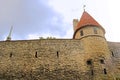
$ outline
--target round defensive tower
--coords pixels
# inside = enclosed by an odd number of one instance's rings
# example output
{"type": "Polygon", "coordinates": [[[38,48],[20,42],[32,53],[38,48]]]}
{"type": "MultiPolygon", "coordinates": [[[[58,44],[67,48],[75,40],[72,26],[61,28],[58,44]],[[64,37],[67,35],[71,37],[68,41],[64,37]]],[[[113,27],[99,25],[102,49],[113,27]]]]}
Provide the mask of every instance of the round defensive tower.
{"type": "Polygon", "coordinates": [[[105,31],[103,27],[90,15],[85,11],[84,11],[81,17],[80,21],[79,21],[76,19],[73,20],[74,30],[73,40],[74,39],[80,39],[81,43],[82,42],[84,49],[84,59],[83,57],[85,65],[84,67],[85,67],[84,69],[86,70],[84,70],[90,79],[91,80],[114,80],[113,73],[115,72],[113,71],[112,70],[111,64],[112,65],[110,52],[108,47],[107,42],[105,38],[105,31]]]}

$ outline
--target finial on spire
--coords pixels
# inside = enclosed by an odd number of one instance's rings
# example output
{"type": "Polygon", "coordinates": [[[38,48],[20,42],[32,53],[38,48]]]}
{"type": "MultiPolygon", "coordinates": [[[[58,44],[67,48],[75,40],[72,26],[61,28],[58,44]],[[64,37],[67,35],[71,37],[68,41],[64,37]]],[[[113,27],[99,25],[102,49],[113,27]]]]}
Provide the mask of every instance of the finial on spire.
{"type": "Polygon", "coordinates": [[[83,9],[85,12],[85,9],[86,5],[83,5],[83,9]]]}
{"type": "Polygon", "coordinates": [[[11,41],[11,35],[13,27],[12,25],[11,28],[7,38],[6,41],[11,41]]]}

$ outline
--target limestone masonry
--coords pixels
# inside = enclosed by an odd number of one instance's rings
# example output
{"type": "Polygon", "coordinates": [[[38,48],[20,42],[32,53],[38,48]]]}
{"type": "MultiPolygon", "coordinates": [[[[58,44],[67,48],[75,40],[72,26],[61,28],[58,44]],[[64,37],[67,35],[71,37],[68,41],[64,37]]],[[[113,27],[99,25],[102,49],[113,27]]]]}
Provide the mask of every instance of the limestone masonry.
{"type": "Polygon", "coordinates": [[[76,18],[73,21],[74,30],[73,39],[48,39],[28,40],[20,40],[14,41],[10,40],[4,41],[0,41],[0,80],[120,80],[120,43],[118,42],[107,42],[104,36],[105,35],[105,31],[103,27],[91,16],[85,11],[84,11],[79,22],[76,18]]]}

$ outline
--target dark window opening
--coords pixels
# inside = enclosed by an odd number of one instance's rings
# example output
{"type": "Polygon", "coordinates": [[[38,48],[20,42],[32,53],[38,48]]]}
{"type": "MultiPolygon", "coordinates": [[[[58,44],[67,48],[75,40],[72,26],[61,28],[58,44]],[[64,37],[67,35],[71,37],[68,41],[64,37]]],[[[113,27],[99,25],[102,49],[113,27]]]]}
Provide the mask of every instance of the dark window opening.
{"type": "Polygon", "coordinates": [[[83,31],[81,29],[80,34],[82,37],[83,35],[83,31]]]}
{"type": "Polygon", "coordinates": [[[13,53],[12,55],[12,51],[10,54],[10,57],[12,57],[13,53]]]}
{"type": "Polygon", "coordinates": [[[87,65],[92,65],[92,61],[90,60],[88,60],[87,63],[87,65]]]}
{"type": "Polygon", "coordinates": [[[37,51],[35,54],[35,58],[39,57],[37,55],[37,51]]]}
{"type": "Polygon", "coordinates": [[[100,61],[101,64],[104,64],[104,60],[102,58],[100,61]]]}
{"type": "Polygon", "coordinates": [[[104,74],[107,74],[107,72],[105,68],[104,70],[104,74]]]}
{"type": "Polygon", "coordinates": [[[59,58],[59,52],[57,50],[57,58],[59,58]]]}
{"type": "Polygon", "coordinates": [[[111,52],[113,57],[114,57],[114,54],[112,50],[111,52]]]}
{"type": "Polygon", "coordinates": [[[97,29],[98,28],[94,27],[94,34],[98,34],[97,29]]]}
{"type": "Polygon", "coordinates": [[[91,75],[94,75],[94,71],[92,69],[91,71],[91,75]]]}

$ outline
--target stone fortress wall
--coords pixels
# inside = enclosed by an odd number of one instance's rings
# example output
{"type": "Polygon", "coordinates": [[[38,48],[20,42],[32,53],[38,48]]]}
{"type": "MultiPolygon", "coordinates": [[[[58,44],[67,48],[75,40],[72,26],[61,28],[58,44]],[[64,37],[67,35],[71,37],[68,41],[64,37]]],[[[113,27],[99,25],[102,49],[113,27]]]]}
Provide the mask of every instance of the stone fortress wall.
{"type": "MultiPolygon", "coordinates": [[[[21,80],[62,80],[92,80],[91,74],[89,70],[87,72],[87,65],[85,59],[84,49],[85,49],[84,45],[81,40],[65,39],[42,39],[38,40],[31,40],[13,41],[0,41],[0,80],[16,80],[14,79],[21,80]]],[[[118,49],[119,45],[116,47],[111,45],[114,45],[114,43],[108,43],[110,44],[109,46],[111,50],[113,50],[114,53],[113,53],[111,57],[114,55],[114,56],[118,57],[116,60],[115,65],[118,65],[120,56],[116,56],[120,50],[118,52],[114,52],[117,50],[114,49],[118,49]]],[[[120,70],[115,70],[119,73],[120,70]]],[[[118,66],[117,69],[119,69],[118,66]]]]}
{"type": "Polygon", "coordinates": [[[108,42],[108,46],[110,51],[111,51],[112,63],[114,63],[114,65],[110,65],[114,67],[113,69],[115,72],[115,77],[119,78],[115,80],[120,80],[120,42],[108,42]]]}
{"type": "Polygon", "coordinates": [[[84,66],[87,64],[83,63],[84,58],[83,60],[82,56],[84,55],[83,49],[84,51],[84,49],[80,41],[78,40],[54,40],[56,39],[50,40],[45,39],[41,40],[36,40],[10,41],[1,41],[0,44],[0,79],[8,78],[8,80],[10,79],[12,80],[16,78],[17,79],[31,80],[48,80],[46,79],[52,80],[56,80],[54,79],[58,78],[62,80],[64,79],[67,80],[73,80],[75,76],[76,78],[80,76],[80,75],[78,76],[79,71],[82,72],[84,72],[84,66]]]}

